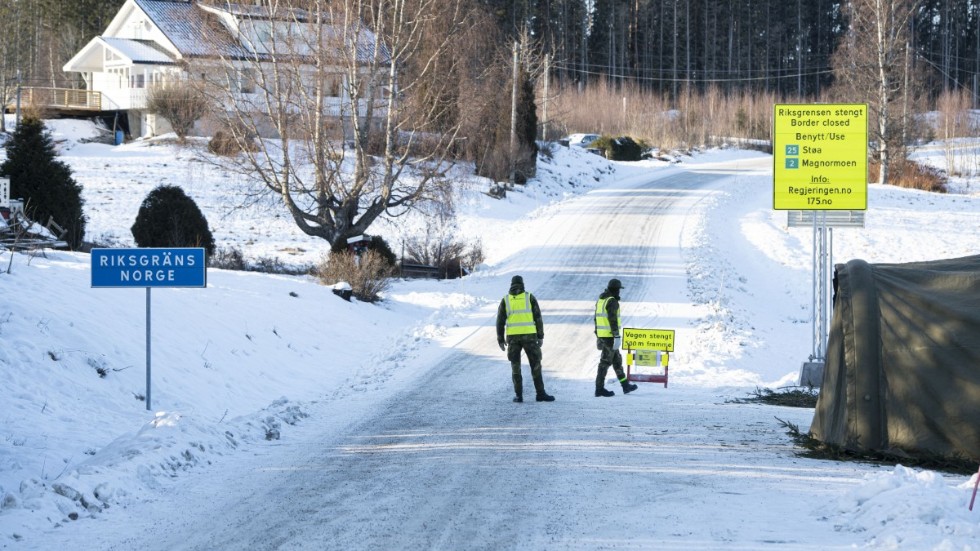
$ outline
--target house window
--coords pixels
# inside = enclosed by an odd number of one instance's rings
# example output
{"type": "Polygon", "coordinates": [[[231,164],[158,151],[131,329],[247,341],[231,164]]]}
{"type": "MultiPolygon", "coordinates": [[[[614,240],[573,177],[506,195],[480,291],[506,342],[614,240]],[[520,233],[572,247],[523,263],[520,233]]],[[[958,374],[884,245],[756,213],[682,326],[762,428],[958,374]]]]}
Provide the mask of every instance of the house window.
{"type": "Polygon", "coordinates": [[[258,45],[264,50],[266,50],[270,47],[270,43],[272,38],[271,32],[268,26],[263,26],[257,30],[258,45]]]}
{"type": "Polygon", "coordinates": [[[140,89],[145,88],[145,74],[130,74],[130,88],[135,88],[140,89]]]}
{"type": "Polygon", "coordinates": [[[251,94],[255,92],[255,78],[254,69],[245,69],[240,70],[239,75],[240,92],[244,94],[251,94]]]}

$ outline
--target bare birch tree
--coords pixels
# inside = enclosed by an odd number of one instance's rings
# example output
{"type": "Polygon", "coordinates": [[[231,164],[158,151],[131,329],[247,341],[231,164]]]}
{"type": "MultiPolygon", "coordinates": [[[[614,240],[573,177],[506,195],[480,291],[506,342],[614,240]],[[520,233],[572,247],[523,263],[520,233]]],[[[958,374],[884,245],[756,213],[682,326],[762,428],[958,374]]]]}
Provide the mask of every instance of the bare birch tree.
{"type": "MultiPolygon", "coordinates": [[[[239,144],[242,153],[222,160],[228,168],[259,182],[264,194],[275,194],[303,232],[340,246],[350,237],[363,234],[381,214],[397,215],[430,197],[434,187],[444,183],[450,150],[457,138],[458,126],[446,126],[442,103],[434,103],[421,109],[419,103],[403,101],[424,84],[429,94],[439,95],[432,87],[452,85],[433,76],[436,57],[446,58],[445,49],[463,17],[457,0],[270,0],[254,11],[240,13],[240,30],[250,53],[245,56],[223,56],[221,81],[209,83],[216,104],[223,107],[216,116],[219,126],[239,144]],[[444,27],[436,49],[423,31],[439,9],[453,23],[444,27]],[[422,50],[423,38],[430,44],[422,50]]],[[[191,68],[191,74],[214,74],[191,68]]]]}
{"type": "Polygon", "coordinates": [[[841,85],[842,98],[851,102],[869,103],[869,135],[876,145],[875,155],[880,163],[878,184],[889,182],[889,169],[905,158],[904,151],[911,121],[909,106],[915,91],[909,88],[916,79],[911,78],[913,55],[910,32],[911,24],[920,0],[853,0],[846,5],[846,11],[850,19],[850,27],[834,58],[835,73],[841,85]]]}

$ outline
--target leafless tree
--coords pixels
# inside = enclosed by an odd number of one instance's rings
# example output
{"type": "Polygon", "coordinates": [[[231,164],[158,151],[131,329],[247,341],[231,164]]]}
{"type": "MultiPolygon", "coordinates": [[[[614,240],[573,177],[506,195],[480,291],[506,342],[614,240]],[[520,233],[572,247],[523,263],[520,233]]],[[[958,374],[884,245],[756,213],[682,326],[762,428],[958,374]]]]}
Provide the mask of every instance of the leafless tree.
{"type": "Polygon", "coordinates": [[[889,169],[905,158],[904,151],[912,122],[910,106],[914,100],[913,55],[910,32],[911,23],[920,0],[853,0],[845,6],[851,25],[834,58],[835,73],[841,85],[841,96],[853,102],[868,102],[869,108],[870,139],[877,145],[875,155],[880,163],[878,183],[889,182],[889,169]]]}
{"type": "MultiPolygon", "coordinates": [[[[16,92],[19,81],[23,78],[30,49],[30,43],[26,38],[26,33],[19,31],[23,26],[29,22],[29,14],[23,2],[1,2],[0,7],[0,32],[5,37],[0,42],[0,113],[9,104],[14,104],[16,92]]],[[[6,132],[7,128],[4,117],[0,117],[0,132],[6,132]]]]}
{"type": "Polygon", "coordinates": [[[446,122],[445,103],[433,102],[426,106],[404,100],[426,86],[426,93],[438,98],[444,95],[437,87],[450,87],[453,83],[435,78],[436,59],[444,59],[449,42],[463,28],[462,0],[281,0],[265,3],[260,18],[245,19],[241,27],[251,53],[246,59],[222,57],[222,78],[211,86],[215,104],[227,107],[216,115],[216,123],[242,146],[240,155],[220,159],[227,167],[259,182],[265,194],[275,194],[303,232],[340,246],[350,237],[362,234],[382,214],[398,215],[429,197],[433,188],[444,183],[449,156],[458,134],[458,124],[446,122]],[[424,30],[437,15],[445,21],[438,44],[434,48],[424,30]],[[258,147],[248,147],[257,136],[258,147]]]}
{"type": "Polygon", "coordinates": [[[200,88],[191,81],[184,79],[174,79],[152,85],[147,94],[147,110],[166,119],[177,136],[179,142],[184,143],[189,132],[193,129],[195,122],[205,116],[209,110],[210,103],[200,88]]]}

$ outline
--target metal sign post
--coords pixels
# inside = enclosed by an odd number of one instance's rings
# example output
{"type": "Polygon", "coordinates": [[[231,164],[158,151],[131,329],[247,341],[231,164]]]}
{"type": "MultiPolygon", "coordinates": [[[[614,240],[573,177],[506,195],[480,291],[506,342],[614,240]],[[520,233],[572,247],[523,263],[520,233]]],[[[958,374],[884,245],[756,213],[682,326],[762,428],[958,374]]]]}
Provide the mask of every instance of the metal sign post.
{"type": "Polygon", "coordinates": [[[838,104],[778,105],[774,105],[773,143],[773,209],[788,210],[788,227],[811,225],[813,229],[812,351],[801,370],[800,385],[821,385],[827,347],[831,302],[830,283],[832,279],[832,225],[864,226],[863,211],[867,209],[867,119],[868,109],[866,104],[838,104]]]}
{"type": "Polygon", "coordinates": [[[828,321],[828,304],[829,300],[827,283],[829,279],[831,256],[828,249],[828,234],[829,230],[826,219],[826,213],[822,210],[814,216],[813,227],[814,249],[814,264],[813,268],[814,278],[814,320],[813,351],[810,357],[810,361],[818,361],[822,363],[825,361],[828,321]]]}
{"type": "Polygon", "coordinates": [[[91,284],[92,288],[103,287],[146,287],[146,409],[151,411],[151,287],[206,287],[206,263],[205,248],[153,248],[111,249],[97,248],[91,250],[91,284]]]}
{"type": "Polygon", "coordinates": [[[833,227],[865,227],[865,211],[787,211],[787,227],[811,227],[813,231],[812,282],[811,324],[812,328],[812,347],[808,362],[804,362],[801,372],[800,384],[806,386],[819,386],[822,378],[822,369],[825,361],[829,331],[829,325],[833,304],[830,284],[833,278],[833,227]]]}
{"type": "Polygon", "coordinates": [[[146,347],[146,386],[146,410],[151,411],[151,287],[146,287],[146,335],[145,339],[146,347]]]}
{"type": "Polygon", "coordinates": [[[980,470],[979,468],[976,476],[976,480],[974,486],[968,510],[972,511],[977,493],[978,489],[980,486],[980,470]]]}

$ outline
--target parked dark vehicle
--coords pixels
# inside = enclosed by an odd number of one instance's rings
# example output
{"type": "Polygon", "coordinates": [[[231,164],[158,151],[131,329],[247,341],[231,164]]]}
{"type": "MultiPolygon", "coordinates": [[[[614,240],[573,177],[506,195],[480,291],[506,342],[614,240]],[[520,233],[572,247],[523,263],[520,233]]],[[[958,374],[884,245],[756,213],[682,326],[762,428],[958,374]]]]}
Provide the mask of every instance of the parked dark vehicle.
{"type": "Polygon", "coordinates": [[[599,139],[600,135],[589,133],[574,133],[559,141],[564,145],[571,147],[589,148],[595,141],[599,139]]]}

